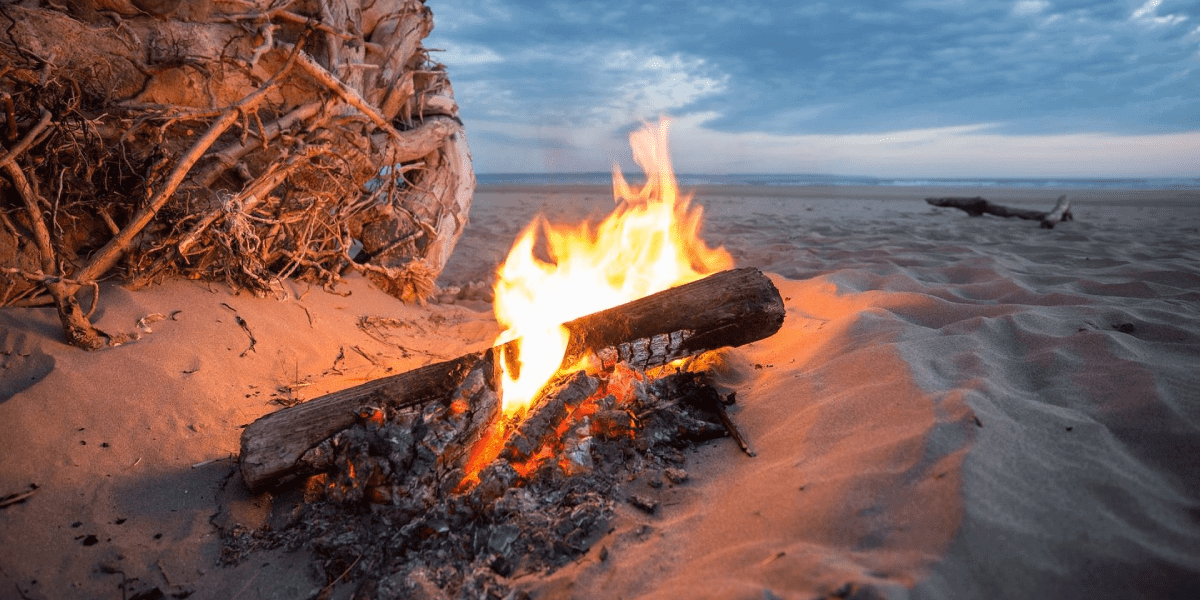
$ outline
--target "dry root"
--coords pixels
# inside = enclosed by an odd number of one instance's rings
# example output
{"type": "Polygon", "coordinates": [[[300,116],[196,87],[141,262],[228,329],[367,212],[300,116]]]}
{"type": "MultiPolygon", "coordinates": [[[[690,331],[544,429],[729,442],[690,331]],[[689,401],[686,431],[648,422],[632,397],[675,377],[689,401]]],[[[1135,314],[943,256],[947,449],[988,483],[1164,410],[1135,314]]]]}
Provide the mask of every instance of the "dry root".
{"type": "Polygon", "coordinates": [[[382,288],[405,301],[424,301],[466,224],[474,183],[470,156],[444,67],[432,61],[420,42],[432,28],[432,13],[418,0],[347,2],[265,0],[171,4],[176,8],[154,15],[127,2],[89,0],[59,5],[0,0],[0,22],[8,33],[0,38],[0,306],[57,305],[72,344],[96,348],[103,342],[74,297],[81,289],[96,290],[98,281],[116,274],[137,287],[173,274],[219,281],[266,296],[286,277],[332,286],[349,270],[359,270],[382,288]]]}

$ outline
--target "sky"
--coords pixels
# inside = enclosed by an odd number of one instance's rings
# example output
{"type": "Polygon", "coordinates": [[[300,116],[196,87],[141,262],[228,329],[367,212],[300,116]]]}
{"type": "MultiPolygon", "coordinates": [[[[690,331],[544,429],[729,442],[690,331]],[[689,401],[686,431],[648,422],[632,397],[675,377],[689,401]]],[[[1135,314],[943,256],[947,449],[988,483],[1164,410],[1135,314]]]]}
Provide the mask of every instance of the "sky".
{"type": "Polygon", "coordinates": [[[478,173],[603,172],[617,163],[628,172],[634,170],[627,133],[662,116],[671,118],[671,153],[677,173],[811,173],[891,177],[1200,177],[1200,0],[923,0],[806,2],[746,0],[633,2],[624,0],[427,0],[436,27],[424,44],[448,70],[478,173]]]}

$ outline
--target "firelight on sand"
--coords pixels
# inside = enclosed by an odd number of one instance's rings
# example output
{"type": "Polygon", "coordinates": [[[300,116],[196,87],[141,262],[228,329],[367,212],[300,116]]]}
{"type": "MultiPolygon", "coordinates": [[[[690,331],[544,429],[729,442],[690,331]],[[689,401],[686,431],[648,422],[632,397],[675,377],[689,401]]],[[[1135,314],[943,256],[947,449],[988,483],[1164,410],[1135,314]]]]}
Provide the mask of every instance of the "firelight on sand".
{"type": "Polygon", "coordinates": [[[664,119],[655,127],[648,125],[630,136],[634,159],[648,177],[643,187],[629,186],[616,165],[613,172],[615,210],[595,227],[583,222],[576,226],[552,224],[539,215],[519,236],[498,273],[494,307],[496,318],[505,329],[496,341],[497,345],[519,338],[519,351],[514,365],[501,353],[503,411],[507,416],[522,412],[560,368],[570,337],[563,323],[728,269],[734,264],[731,256],[722,248],[710,249],[699,236],[703,208],[691,205],[691,196],[679,194],[668,151],[668,121],[664,119]],[[540,233],[544,236],[546,261],[535,255],[540,233]]]}

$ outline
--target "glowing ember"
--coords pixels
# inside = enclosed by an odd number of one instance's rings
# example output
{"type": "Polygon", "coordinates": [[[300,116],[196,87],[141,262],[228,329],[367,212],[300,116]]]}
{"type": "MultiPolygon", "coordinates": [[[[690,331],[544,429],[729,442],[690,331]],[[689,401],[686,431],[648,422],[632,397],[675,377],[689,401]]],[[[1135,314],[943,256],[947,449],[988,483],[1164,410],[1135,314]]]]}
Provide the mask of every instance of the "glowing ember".
{"type": "Polygon", "coordinates": [[[647,183],[639,189],[629,185],[615,165],[613,178],[616,209],[594,229],[585,223],[575,227],[550,225],[543,216],[534,220],[518,238],[499,272],[494,304],[497,320],[506,329],[496,341],[497,345],[519,337],[519,359],[512,365],[501,355],[503,407],[506,417],[524,411],[561,366],[569,338],[563,323],[731,268],[734,261],[723,248],[711,249],[699,237],[702,207],[691,205],[691,195],[680,196],[670,162],[667,141],[668,121],[661,121],[656,129],[648,125],[630,136],[635,161],[646,172],[647,183]],[[533,255],[539,234],[544,235],[549,262],[533,255]]]}

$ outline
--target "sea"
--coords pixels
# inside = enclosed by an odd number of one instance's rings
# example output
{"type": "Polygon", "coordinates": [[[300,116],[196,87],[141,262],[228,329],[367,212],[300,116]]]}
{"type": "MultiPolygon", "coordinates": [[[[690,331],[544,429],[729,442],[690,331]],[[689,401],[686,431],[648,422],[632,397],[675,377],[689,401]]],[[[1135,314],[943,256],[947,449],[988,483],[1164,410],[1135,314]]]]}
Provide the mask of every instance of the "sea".
{"type": "MultiPolygon", "coordinates": [[[[1142,178],[899,178],[809,174],[733,174],[717,175],[677,174],[678,183],[683,187],[713,185],[789,186],[871,186],[894,187],[942,187],[1064,189],[1200,190],[1200,177],[1142,178]]],[[[591,173],[548,173],[544,174],[510,173],[476,174],[478,185],[611,185],[611,172],[591,173]]],[[[631,183],[643,184],[642,178],[626,173],[627,180],[631,183]]]]}

